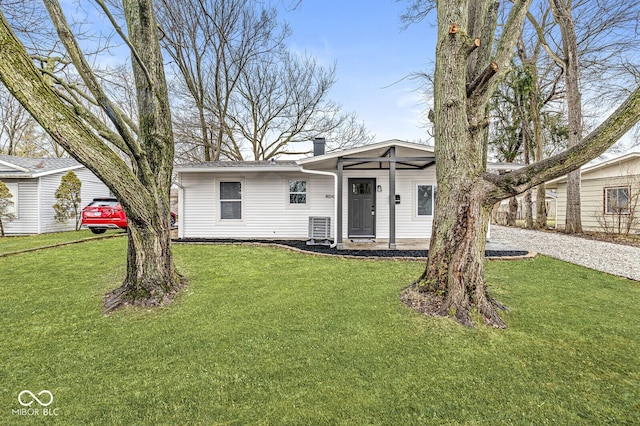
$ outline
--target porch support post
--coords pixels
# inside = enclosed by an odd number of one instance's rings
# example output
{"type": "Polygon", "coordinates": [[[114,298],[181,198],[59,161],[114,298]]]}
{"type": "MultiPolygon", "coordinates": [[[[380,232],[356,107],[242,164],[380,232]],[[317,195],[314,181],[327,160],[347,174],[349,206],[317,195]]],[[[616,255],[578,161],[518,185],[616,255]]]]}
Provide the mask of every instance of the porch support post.
{"type": "Polygon", "coordinates": [[[394,250],[396,249],[396,237],[395,233],[396,229],[396,210],[395,206],[396,184],[396,153],[395,146],[391,146],[389,150],[389,249],[394,250]]]}
{"type": "Polygon", "coordinates": [[[339,157],[337,160],[337,193],[335,194],[336,198],[335,202],[337,206],[336,221],[336,246],[339,250],[344,248],[343,241],[343,173],[344,169],[343,158],[339,157]]]}

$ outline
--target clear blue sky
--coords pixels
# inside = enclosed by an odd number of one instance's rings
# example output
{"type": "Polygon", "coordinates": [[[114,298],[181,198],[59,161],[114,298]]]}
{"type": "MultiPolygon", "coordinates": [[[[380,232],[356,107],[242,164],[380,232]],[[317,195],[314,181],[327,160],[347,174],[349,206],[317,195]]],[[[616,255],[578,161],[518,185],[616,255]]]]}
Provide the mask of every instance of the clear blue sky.
{"type": "Polygon", "coordinates": [[[345,111],[354,111],[379,141],[396,138],[406,140],[427,139],[426,129],[420,128],[424,111],[423,97],[417,90],[417,81],[402,80],[413,72],[432,70],[435,53],[436,30],[433,24],[434,20],[412,25],[404,31],[400,17],[407,4],[393,0],[303,0],[299,8],[294,11],[281,13],[281,18],[289,22],[293,33],[288,43],[292,50],[310,54],[316,58],[319,64],[327,66],[337,65],[336,75],[337,81],[330,93],[331,99],[341,103],[345,111]]]}

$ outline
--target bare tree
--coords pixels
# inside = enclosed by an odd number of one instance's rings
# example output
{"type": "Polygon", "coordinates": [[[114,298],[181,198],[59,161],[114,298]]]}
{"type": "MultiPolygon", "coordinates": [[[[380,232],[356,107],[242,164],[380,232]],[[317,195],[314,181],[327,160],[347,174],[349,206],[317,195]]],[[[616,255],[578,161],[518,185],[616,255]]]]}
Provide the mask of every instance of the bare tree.
{"type": "Polygon", "coordinates": [[[354,126],[349,136],[362,138],[349,143],[362,143],[370,139],[363,125],[355,123],[353,115],[343,114],[340,110],[340,105],[327,99],[328,92],[335,81],[335,67],[329,70],[318,67],[314,59],[307,56],[299,57],[286,52],[269,60],[250,65],[243,71],[238,87],[238,95],[232,109],[231,117],[234,130],[232,139],[235,147],[240,148],[237,141],[246,141],[254,160],[264,160],[285,154],[302,154],[308,152],[308,148],[302,151],[295,148],[301,143],[311,140],[316,136],[331,133],[336,140],[346,140],[340,133],[354,126]]]}
{"type": "Polygon", "coordinates": [[[65,57],[64,68],[82,78],[83,87],[75,86],[50,64],[60,64],[54,57],[34,61],[4,16],[5,6],[0,15],[0,80],[55,141],[100,178],[119,199],[127,214],[128,228],[127,272],[123,285],[105,297],[105,309],[109,310],[127,304],[150,306],[167,302],[183,284],[183,279],[175,270],[170,241],[169,208],[169,192],[173,162],[173,142],[168,97],[152,0],[124,0],[122,4],[128,35],[124,35],[121,24],[102,1],[96,2],[129,48],[136,85],[138,116],[136,122],[125,115],[120,107],[110,99],[79,45],[58,1],[44,0],[51,25],[57,29],[57,43],[64,47],[65,57]],[[97,105],[109,119],[108,126],[83,103],[97,105]],[[45,63],[43,68],[36,68],[35,63],[45,63]]]}
{"type": "MultiPolygon", "coordinates": [[[[623,3],[610,0],[599,1],[595,4],[586,0],[550,0],[549,3],[558,31],[544,32],[534,20],[530,19],[548,53],[563,69],[565,94],[568,114],[568,146],[574,146],[581,138],[585,125],[583,92],[586,88],[592,98],[597,97],[597,102],[589,102],[593,107],[591,113],[600,114],[614,102],[618,102],[621,93],[626,96],[629,92],[629,82],[635,87],[634,76],[628,69],[636,68],[637,64],[630,62],[637,50],[637,23],[640,16],[640,2],[633,0],[623,3]],[[589,81],[588,86],[579,82],[589,81]]],[[[578,170],[568,174],[566,232],[581,232],[580,174],[578,170]]]]}
{"type": "Polygon", "coordinates": [[[500,27],[500,33],[496,34],[500,3],[488,0],[437,2],[438,36],[436,52],[435,97],[433,115],[435,134],[435,152],[438,163],[436,171],[438,190],[429,254],[424,274],[415,286],[416,294],[438,300],[435,314],[453,317],[462,324],[471,325],[470,309],[475,308],[486,323],[496,327],[507,327],[496,311],[501,307],[488,293],[483,276],[487,226],[490,211],[497,201],[523,192],[550,179],[564,175],[599,155],[626,133],[640,118],[640,88],[635,90],[600,126],[570,149],[517,170],[500,175],[488,173],[486,167],[488,132],[488,104],[500,80],[508,70],[531,0],[510,2],[505,11],[506,18],[500,27]]]}
{"type": "Polygon", "coordinates": [[[199,141],[206,161],[220,159],[231,136],[228,114],[236,87],[243,69],[258,57],[283,48],[282,42],[289,32],[287,27],[279,29],[275,8],[257,8],[251,0],[180,0],[176,1],[158,0],[157,5],[164,36],[162,40],[163,46],[172,58],[190,95],[198,117],[199,141]]]}
{"type": "MultiPolygon", "coordinates": [[[[557,61],[562,65],[565,78],[566,94],[568,109],[568,126],[569,130],[567,143],[568,147],[576,146],[582,137],[583,127],[581,92],[579,82],[579,63],[578,44],[574,21],[571,12],[571,1],[563,0],[550,0],[551,9],[562,34],[563,57],[557,61]]],[[[582,233],[580,193],[581,181],[580,169],[578,169],[569,173],[567,177],[567,205],[565,231],[569,233],[582,233]]]]}
{"type": "Polygon", "coordinates": [[[0,90],[0,152],[9,155],[15,155],[18,151],[20,143],[27,139],[27,135],[31,133],[35,122],[29,114],[15,98],[9,94],[3,86],[0,90]]]}
{"type": "Polygon", "coordinates": [[[163,30],[162,44],[172,59],[190,99],[181,98],[180,103],[193,113],[176,115],[175,120],[179,143],[179,155],[189,159],[200,154],[205,161],[223,158],[241,160],[248,155],[256,159],[267,159],[278,155],[300,153],[294,144],[308,141],[321,134],[342,141],[352,138],[348,143],[365,143],[373,139],[361,123],[354,119],[354,114],[342,113],[338,104],[328,100],[329,89],[333,86],[335,68],[326,69],[317,65],[311,57],[292,55],[283,43],[290,34],[288,26],[279,24],[276,8],[248,0],[158,0],[159,17],[163,30]]]}

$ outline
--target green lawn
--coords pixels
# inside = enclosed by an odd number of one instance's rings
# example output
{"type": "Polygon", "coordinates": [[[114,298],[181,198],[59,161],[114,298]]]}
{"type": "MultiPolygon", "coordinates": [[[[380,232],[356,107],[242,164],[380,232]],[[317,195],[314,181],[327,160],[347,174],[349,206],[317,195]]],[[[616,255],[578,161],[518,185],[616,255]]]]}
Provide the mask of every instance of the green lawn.
{"type": "Polygon", "coordinates": [[[85,239],[102,238],[105,236],[119,235],[124,232],[119,230],[111,231],[101,235],[96,235],[87,230],[63,232],[29,236],[12,236],[0,237],[0,255],[43,247],[74,242],[85,239]]]}
{"type": "Polygon", "coordinates": [[[488,262],[487,276],[495,295],[512,309],[505,316],[509,329],[499,331],[483,326],[468,330],[446,319],[425,318],[405,308],[399,301],[399,291],[421,273],[422,263],[355,260],[304,255],[276,248],[239,246],[174,246],[178,266],[192,281],[171,307],[153,310],[125,310],[105,318],[101,312],[101,295],[118,284],[124,273],[126,239],[116,238],[0,258],[0,424],[90,424],[101,425],[168,424],[273,424],[485,425],[508,424],[640,424],[640,284],[543,257],[528,261],[488,262]],[[48,390],[54,395],[47,420],[36,402],[39,415],[19,415],[18,393],[48,390]]]}

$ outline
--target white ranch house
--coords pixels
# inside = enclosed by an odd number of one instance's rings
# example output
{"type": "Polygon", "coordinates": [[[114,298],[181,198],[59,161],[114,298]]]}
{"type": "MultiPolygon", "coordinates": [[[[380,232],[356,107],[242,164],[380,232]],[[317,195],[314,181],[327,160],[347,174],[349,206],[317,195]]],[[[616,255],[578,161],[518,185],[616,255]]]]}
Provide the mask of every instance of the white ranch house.
{"type": "Polygon", "coordinates": [[[61,182],[61,177],[69,171],[73,171],[82,182],[81,191],[82,205],[86,205],[95,197],[109,195],[109,189],[90,171],[85,166],[70,158],[28,158],[6,155],[0,155],[0,180],[4,182],[13,196],[11,200],[13,204],[9,210],[17,217],[12,221],[3,221],[4,228],[7,235],[22,235],[37,234],[75,230],[75,221],[71,219],[65,223],[57,222],[54,217],[55,213],[53,206],[56,202],[55,193],[61,182]]]}
{"type": "Polygon", "coordinates": [[[321,243],[330,240],[341,249],[348,242],[374,241],[383,242],[392,250],[403,240],[428,243],[432,226],[436,179],[434,147],[396,140],[392,140],[347,150],[329,153],[324,153],[324,139],[319,138],[314,141],[314,156],[296,161],[255,161],[239,162],[223,161],[196,163],[176,168],[179,204],[179,238],[287,239],[310,240],[321,243]]]}

